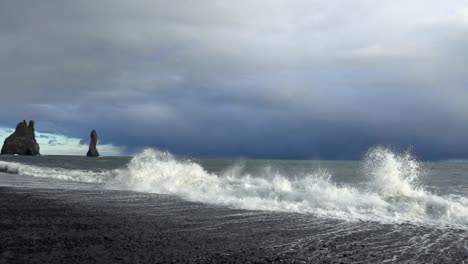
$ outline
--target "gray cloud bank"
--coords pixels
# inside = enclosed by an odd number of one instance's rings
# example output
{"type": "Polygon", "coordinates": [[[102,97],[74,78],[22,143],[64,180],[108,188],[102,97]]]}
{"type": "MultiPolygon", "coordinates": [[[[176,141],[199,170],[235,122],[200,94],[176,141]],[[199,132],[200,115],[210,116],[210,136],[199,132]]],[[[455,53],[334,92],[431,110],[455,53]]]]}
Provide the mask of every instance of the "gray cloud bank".
{"type": "Polygon", "coordinates": [[[58,133],[87,139],[91,127],[99,130],[102,142],[123,146],[131,152],[146,146],[167,149],[180,154],[207,156],[242,156],[268,158],[315,158],[348,159],[360,158],[367,148],[376,144],[388,144],[402,148],[412,147],[422,159],[444,159],[468,157],[468,52],[468,4],[464,1],[380,1],[364,0],[342,1],[109,1],[19,1],[0,2],[0,81],[1,97],[0,126],[14,126],[18,120],[29,118],[37,120],[37,125],[43,132],[58,133]]]}

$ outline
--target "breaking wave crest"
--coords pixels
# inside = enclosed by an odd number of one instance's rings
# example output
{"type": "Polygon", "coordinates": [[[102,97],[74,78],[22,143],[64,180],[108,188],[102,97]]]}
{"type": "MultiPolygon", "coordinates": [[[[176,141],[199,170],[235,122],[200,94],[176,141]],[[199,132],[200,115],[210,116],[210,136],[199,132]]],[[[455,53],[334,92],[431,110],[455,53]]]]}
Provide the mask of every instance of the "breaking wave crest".
{"type": "Polygon", "coordinates": [[[319,170],[302,176],[282,175],[267,168],[261,175],[241,174],[243,170],[236,166],[219,175],[208,173],[196,162],[176,160],[171,154],[148,149],[133,158],[126,171],[122,171],[113,181],[108,182],[109,186],[144,192],[151,192],[177,195],[187,200],[228,206],[245,209],[310,213],[320,216],[347,219],[370,220],[389,222],[428,222],[442,224],[468,224],[468,199],[461,197],[457,199],[439,196],[432,194],[416,184],[421,172],[420,164],[408,153],[398,155],[383,147],[370,149],[363,163],[363,171],[369,179],[366,189],[340,185],[331,181],[331,174],[325,170],[319,170]]]}
{"type": "Polygon", "coordinates": [[[370,149],[363,162],[363,172],[368,180],[364,187],[356,187],[334,183],[331,179],[332,175],[326,170],[317,170],[304,175],[285,175],[266,167],[262,173],[248,174],[239,166],[234,166],[219,174],[209,173],[201,165],[189,160],[181,160],[166,152],[148,149],[137,155],[131,160],[126,169],[96,173],[84,171],[37,167],[20,164],[0,162],[0,171],[4,171],[41,177],[49,177],[67,180],[104,183],[107,188],[176,195],[186,200],[226,206],[243,209],[309,213],[322,217],[328,217],[349,220],[367,220],[392,223],[410,222],[443,225],[457,225],[466,228],[468,224],[468,198],[458,196],[441,196],[425,190],[418,182],[422,172],[420,164],[408,153],[396,154],[386,148],[378,147],[370,149]]]}

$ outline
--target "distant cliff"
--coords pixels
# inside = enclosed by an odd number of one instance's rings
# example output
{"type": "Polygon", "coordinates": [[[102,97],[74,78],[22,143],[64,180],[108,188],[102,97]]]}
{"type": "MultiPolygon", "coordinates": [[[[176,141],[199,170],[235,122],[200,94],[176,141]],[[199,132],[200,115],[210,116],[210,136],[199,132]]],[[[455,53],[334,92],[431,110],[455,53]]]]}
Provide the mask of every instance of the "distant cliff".
{"type": "Polygon", "coordinates": [[[89,145],[89,149],[87,153],[87,157],[98,157],[100,156],[98,151],[97,150],[97,134],[95,130],[93,129],[91,132],[90,136],[91,140],[89,145]]]}
{"type": "Polygon", "coordinates": [[[13,154],[24,155],[33,155],[31,156],[39,155],[39,145],[36,140],[35,137],[34,121],[31,120],[28,125],[25,120],[18,124],[14,133],[5,139],[3,146],[1,150],[1,154],[8,154],[15,155],[13,154]]]}

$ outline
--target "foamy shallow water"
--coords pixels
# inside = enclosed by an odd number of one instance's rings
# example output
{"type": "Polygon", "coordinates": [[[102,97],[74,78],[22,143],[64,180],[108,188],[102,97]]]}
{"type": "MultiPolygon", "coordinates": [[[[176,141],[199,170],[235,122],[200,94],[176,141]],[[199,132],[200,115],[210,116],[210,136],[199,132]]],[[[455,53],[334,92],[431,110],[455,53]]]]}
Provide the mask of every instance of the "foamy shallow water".
{"type": "Polygon", "coordinates": [[[4,157],[0,164],[0,171],[14,175],[0,179],[0,184],[7,185],[46,186],[56,188],[100,188],[110,190],[127,190],[141,192],[175,195],[185,200],[218,205],[240,209],[303,213],[325,218],[332,218],[350,221],[375,221],[383,223],[408,223],[446,226],[452,225],[465,229],[468,225],[468,174],[464,174],[466,165],[459,163],[429,163],[425,164],[418,162],[408,153],[396,154],[385,148],[379,147],[370,150],[362,162],[303,161],[260,161],[250,160],[242,161],[208,160],[193,161],[186,159],[178,159],[169,153],[148,149],[130,159],[120,158],[88,159],[80,157],[4,157]]]}
{"type": "Polygon", "coordinates": [[[1,240],[0,246],[11,254],[0,254],[0,261],[28,263],[61,262],[65,259],[73,259],[77,262],[118,263],[168,263],[172,262],[193,263],[344,263],[461,263],[468,260],[468,238],[465,231],[451,227],[442,228],[431,226],[408,224],[385,224],[369,221],[348,221],[319,217],[310,214],[266,211],[240,210],[212,204],[189,202],[172,195],[126,191],[105,190],[36,188],[0,187],[1,240]],[[92,250],[97,248],[104,248],[105,252],[92,250]]]}
{"type": "Polygon", "coordinates": [[[419,163],[408,153],[396,154],[387,149],[379,147],[370,150],[363,161],[352,162],[348,161],[193,160],[177,158],[169,153],[148,149],[132,158],[98,158],[53,156],[33,157],[0,156],[0,186],[7,186],[60,200],[87,205],[98,205],[103,208],[117,206],[138,212],[150,218],[156,215],[175,215],[186,210],[184,218],[195,218],[205,214],[211,226],[229,226],[231,222],[220,215],[242,212],[238,223],[246,223],[258,216],[262,220],[242,227],[257,232],[294,232],[292,242],[285,244],[268,236],[268,242],[272,247],[281,246],[298,254],[307,249],[310,255],[307,260],[320,260],[325,256],[334,259],[350,252],[360,252],[361,260],[378,259],[392,262],[409,261],[433,261],[450,263],[468,260],[468,165],[463,163],[419,163]],[[314,253],[311,249],[323,246],[334,248],[334,253],[314,253]]]}

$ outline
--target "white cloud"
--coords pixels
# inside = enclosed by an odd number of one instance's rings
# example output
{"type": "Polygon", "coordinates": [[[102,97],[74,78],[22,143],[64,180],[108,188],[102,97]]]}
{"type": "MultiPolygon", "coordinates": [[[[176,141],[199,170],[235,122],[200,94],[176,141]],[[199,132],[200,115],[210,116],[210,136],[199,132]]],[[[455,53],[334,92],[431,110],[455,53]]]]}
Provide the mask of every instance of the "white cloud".
{"type": "MultiPolygon", "coordinates": [[[[64,135],[48,133],[42,133],[36,131],[36,140],[40,146],[40,153],[44,155],[73,155],[82,156],[86,155],[89,146],[85,144],[81,144],[81,139],[77,138],[68,137],[64,135]]],[[[102,156],[118,156],[123,154],[125,150],[124,148],[116,146],[109,144],[98,145],[98,150],[102,156]]],[[[8,128],[0,128],[0,141],[2,145],[4,141],[15,129],[8,128]]]]}

